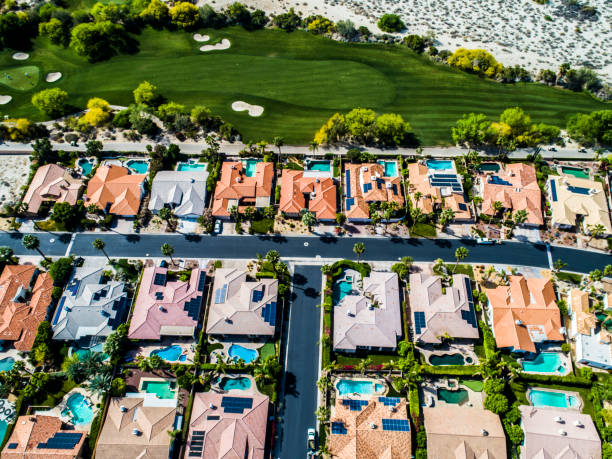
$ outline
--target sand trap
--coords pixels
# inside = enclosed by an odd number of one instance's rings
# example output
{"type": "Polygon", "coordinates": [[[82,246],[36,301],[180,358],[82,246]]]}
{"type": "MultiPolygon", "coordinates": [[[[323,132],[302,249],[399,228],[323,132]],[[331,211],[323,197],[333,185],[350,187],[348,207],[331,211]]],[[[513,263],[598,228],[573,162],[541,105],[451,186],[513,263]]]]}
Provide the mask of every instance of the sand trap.
{"type": "Polygon", "coordinates": [[[224,50],[230,48],[231,44],[229,40],[224,38],[221,42],[214,45],[205,45],[201,47],[200,46],[200,51],[204,51],[205,52],[215,50],[224,50]]]}
{"type": "Polygon", "coordinates": [[[4,105],[9,103],[12,99],[12,97],[8,95],[0,95],[0,105],[4,105]]]}
{"type": "Polygon", "coordinates": [[[51,72],[46,75],[46,82],[50,82],[49,83],[57,81],[62,77],[62,73],[60,72],[51,72]]]}
{"type": "Polygon", "coordinates": [[[29,54],[25,53],[17,52],[12,55],[12,58],[16,60],[25,60],[29,58],[29,54]]]}
{"type": "Polygon", "coordinates": [[[209,40],[211,38],[207,35],[202,35],[198,33],[197,33],[193,35],[194,40],[198,42],[205,42],[209,40]]]}
{"type": "Polygon", "coordinates": [[[242,101],[234,101],[231,106],[234,111],[248,111],[249,116],[257,117],[261,115],[264,111],[264,107],[257,105],[252,105],[242,101]]]}

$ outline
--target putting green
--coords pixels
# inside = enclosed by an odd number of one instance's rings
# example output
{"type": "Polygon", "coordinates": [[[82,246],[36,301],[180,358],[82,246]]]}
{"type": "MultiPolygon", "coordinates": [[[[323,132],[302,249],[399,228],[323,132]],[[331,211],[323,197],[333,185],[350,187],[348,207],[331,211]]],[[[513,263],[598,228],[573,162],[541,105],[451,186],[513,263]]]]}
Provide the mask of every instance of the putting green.
{"type": "Polygon", "coordinates": [[[24,66],[11,68],[7,68],[0,70],[0,83],[10,88],[20,91],[27,91],[33,89],[39,83],[40,71],[37,66],[30,65],[28,66],[24,66]]]}
{"type": "MultiPolygon", "coordinates": [[[[90,97],[102,97],[112,104],[127,105],[133,101],[132,91],[143,79],[153,82],[167,99],[184,104],[189,108],[202,103],[238,128],[244,141],[270,140],[275,136],[282,136],[286,143],[308,144],[318,128],[335,112],[346,112],[355,107],[368,107],[380,112],[400,113],[411,124],[423,145],[449,144],[451,127],[463,113],[482,112],[494,119],[507,107],[520,106],[530,113],[535,122],[544,122],[563,127],[571,114],[611,107],[587,94],[554,89],[538,84],[521,84],[505,85],[470,75],[447,66],[437,65],[401,46],[340,43],[304,32],[287,33],[276,30],[249,32],[237,27],[218,30],[202,30],[186,32],[145,30],[137,37],[140,50],[136,55],[119,55],[108,61],[92,64],[67,49],[49,44],[47,39],[40,37],[35,41],[30,60],[45,72],[53,71],[62,72],[62,79],[52,85],[67,90],[72,106],[84,107],[90,97]],[[193,32],[210,35],[212,44],[226,38],[232,43],[229,49],[210,52],[198,51],[202,44],[193,40],[193,32]],[[264,107],[263,115],[256,117],[232,110],[231,106],[237,100],[264,107]]],[[[32,93],[43,88],[39,86],[28,92],[7,91],[13,98],[10,115],[40,120],[42,115],[30,103],[32,93]]],[[[10,53],[0,52],[0,65],[9,65],[10,53]]]]}

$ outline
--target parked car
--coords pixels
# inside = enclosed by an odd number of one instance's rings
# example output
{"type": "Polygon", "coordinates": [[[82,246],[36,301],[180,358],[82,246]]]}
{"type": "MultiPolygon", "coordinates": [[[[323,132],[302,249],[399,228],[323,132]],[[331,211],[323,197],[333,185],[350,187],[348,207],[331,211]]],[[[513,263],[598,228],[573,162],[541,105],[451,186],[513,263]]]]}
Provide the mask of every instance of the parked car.
{"type": "Polygon", "coordinates": [[[215,222],[214,227],[214,233],[219,234],[222,232],[222,224],[221,220],[217,219],[215,222]]]}
{"type": "Polygon", "coordinates": [[[479,237],[475,239],[477,244],[486,245],[492,245],[496,243],[494,240],[487,238],[483,237],[479,237]]]}
{"type": "Polygon", "coordinates": [[[313,454],[316,450],[316,432],[314,428],[309,428],[307,431],[307,440],[308,452],[313,454]]]}

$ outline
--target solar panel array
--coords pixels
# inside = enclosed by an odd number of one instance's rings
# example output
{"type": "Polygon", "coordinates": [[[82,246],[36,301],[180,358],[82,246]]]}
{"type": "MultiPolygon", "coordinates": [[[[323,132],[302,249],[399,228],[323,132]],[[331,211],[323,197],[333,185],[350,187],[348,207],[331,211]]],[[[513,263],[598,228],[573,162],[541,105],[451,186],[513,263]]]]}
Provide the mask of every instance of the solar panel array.
{"type": "Polygon", "coordinates": [[[18,447],[18,443],[9,443],[7,446],[8,449],[16,449],[18,447]]]}
{"type": "Polygon", "coordinates": [[[383,431],[388,431],[409,432],[410,430],[410,425],[408,420],[400,419],[384,419],[383,417],[382,422],[383,431]]]}
{"type": "Polygon", "coordinates": [[[38,448],[43,449],[65,449],[70,450],[74,448],[80,441],[82,437],[83,433],[65,432],[56,432],[53,437],[49,438],[46,442],[42,442],[37,445],[38,448]]]}
{"type": "Polygon", "coordinates": [[[347,198],[351,198],[351,194],[350,179],[350,173],[346,173],[345,175],[346,179],[346,194],[347,198]]]}
{"type": "Polygon", "coordinates": [[[221,288],[218,288],[215,292],[215,297],[214,301],[215,303],[216,304],[224,303],[226,297],[228,284],[224,284],[221,288]]]}
{"type": "Polygon", "coordinates": [[[186,301],[184,305],[184,309],[192,319],[197,320],[198,318],[202,300],[201,296],[197,296],[188,301],[186,301]]]}
{"type": "Polygon", "coordinates": [[[53,318],[52,325],[54,325],[56,324],[63,309],[63,308],[66,298],[67,297],[63,296],[60,299],[60,301],[55,314],[53,318]]]}
{"type": "Polygon", "coordinates": [[[199,431],[193,431],[191,441],[189,446],[189,450],[188,457],[202,457],[205,432],[197,430],[199,431]]]}
{"type": "Polygon", "coordinates": [[[156,300],[163,300],[163,292],[156,292],[155,295],[156,300]]]}
{"type": "Polygon", "coordinates": [[[464,280],[466,289],[469,308],[469,311],[461,310],[461,316],[463,320],[464,320],[474,328],[477,328],[476,316],[472,292],[471,287],[471,283],[469,278],[465,277],[464,280]]]}
{"type": "Polygon", "coordinates": [[[346,209],[348,210],[352,209],[351,208],[354,204],[354,198],[347,198],[346,201],[346,209]]]}
{"type": "Polygon", "coordinates": [[[426,324],[425,313],[422,311],[416,311],[414,314],[414,318],[415,332],[416,334],[420,334],[422,329],[426,328],[426,324]]]}
{"type": "Polygon", "coordinates": [[[166,283],[166,274],[164,273],[156,273],[154,277],[153,285],[164,286],[166,283]]]}
{"type": "Polygon", "coordinates": [[[361,409],[365,406],[367,406],[369,402],[366,400],[361,400],[343,399],[342,402],[343,405],[348,407],[352,411],[361,411],[361,409]]]}
{"type": "Polygon", "coordinates": [[[206,275],[204,273],[200,273],[200,278],[199,278],[197,290],[201,292],[204,290],[205,283],[206,279],[206,275]]]}
{"type": "Polygon", "coordinates": [[[345,435],[347,434],[347,430],[344,425],[343,422],[332,422],[331,425],[331,433],[334,434],[341,435],[345,435]]]}
{"type": "Polygon", "coordinates": [[[431,186],[440,187],[451,187],[453,191],[458,192],[462,192],[462,188],[457,175],[455,174],[434,174],[429,178],[431,186]]]}
{"type": "Polygon", "coordinates": [[[125,307],[127,303],[127,297],[125,294],[113,302],[112,310],[117,311],[114,317],[108,321],[108,326],[115,329],[124,322],[126,315],[129,309],[125,307]]]}
{"type": "Polygon", "coordinates": [[[276,312],[277,302],[271,301],[264,306],[261,311],[261,314],[265,322],[272,326],[276,326],[276,312]]]}
{"type": "Polygon", "coordinates": [[[468,209],[466,204],[464,203],[458,203],[458,205],[459,209],[463,211],[467,211],[468,209]]]}
{"type": "Polygon", "coordinates": [[[261,290],[253,290],[252,295],[252,301],[256,303],[260,302],[263,299],[264,295],[264,288],[263,286],[261,290]]]}
{"type": "Polygon", "coordinates": [[[363,185],[363,192],[366,193],[372,190],[372,185],[371,183],[367,183],[363,185]]]}
{"type": "Polygon", "coordinates": [[[231,397],[222,397],[221,407],[224,408],[224,413],[231,413],[242,414],[245,409],[251,409],[253,404],[253,398],[231,397]]]}
{"type": "Polygon", "coordinates": [[[378,401],[382,403],[383,403],[384,406],[397,406],[401,401],[401,399],[396,397],[378,397],[378,401]]]}
{"type": "Polygon", "coordinates": [[[68,291],[73,295],[76,295],[77,292],[80,284],[80,281],[76,279],[65,289],[68,291]]]}
{"type": "Polygon", "coordinates": [[[502,179],[498,176],[494,175],[492,175],[489,182],[493,184],[507,186],[512,186],[512,183],[509,182],[502,179]]]}
{"type": "Polygon", "coordinates": [[[555,202],[557,201],[556,182],[555,180],[551,180],[550,183],[551,193],[552,197],[552,201],[555,202]]]}

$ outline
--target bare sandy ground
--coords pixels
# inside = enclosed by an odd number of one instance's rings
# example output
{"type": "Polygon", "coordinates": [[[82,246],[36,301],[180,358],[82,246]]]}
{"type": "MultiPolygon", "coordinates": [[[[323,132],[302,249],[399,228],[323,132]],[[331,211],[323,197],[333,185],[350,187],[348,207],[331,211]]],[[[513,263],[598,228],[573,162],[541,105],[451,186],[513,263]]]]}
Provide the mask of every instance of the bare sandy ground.
{"type": "Polygon", "coordinates": [[[215,50],[222,50],[229,49],[231,45],[230,41],[227,39],[223,39],[218,43],[214,45],[204,45],[200,47],[200,51],[207,52],[215,50]]]}
{"type": "Polygon", "coordinates": [[[51,72],[46,75],[46,82],[50,82],[49,83],[57,81],[62,77],[62,73],[60,72],[51,72]]]}
{"type": "Polygon", "coordinates": [[[26,185],[29,173],[30,159],[28,155],[0,155],[0,207],[2,207],[7,203],[13,203],[20,201],[22,192],[21,187],[26,185]]]}
{"type": "Polygon", "coordinates": [[[0,95],[0,105],[4,105],[9,103],[12,99],[12,96],[8,95],[0,95]]]}
{"type": "Polygon", "coordinates": [[[264,107],[257,105],[252,105],[242,101],[236,101],[232,103],[232,109],[235,111],[247,111],[249,115],[253,117],[257,117],[264,113],[264,107]]]}

